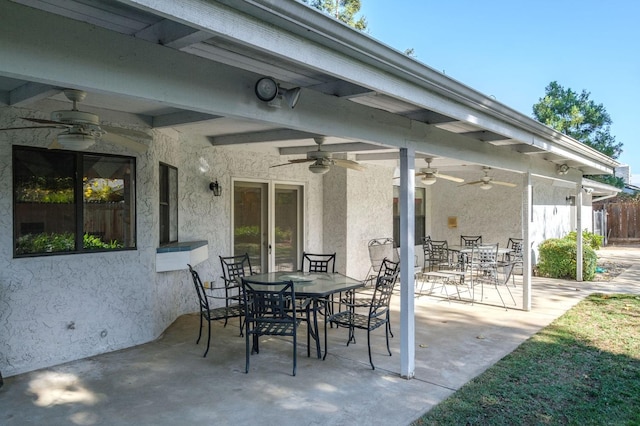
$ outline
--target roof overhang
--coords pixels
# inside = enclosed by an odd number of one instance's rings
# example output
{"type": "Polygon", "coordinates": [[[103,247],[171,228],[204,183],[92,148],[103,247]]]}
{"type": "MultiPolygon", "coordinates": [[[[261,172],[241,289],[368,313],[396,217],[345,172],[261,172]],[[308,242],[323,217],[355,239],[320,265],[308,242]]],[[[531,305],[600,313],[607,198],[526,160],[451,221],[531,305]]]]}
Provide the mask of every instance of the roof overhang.
{"type": "Polygon", "coordinates": [[[328,141],[362,158],[397,158],[397,148],[412,146],[420,156],[444,157],[516,171],[553,175],[557,166],[565,164],[583,174],[611,174],[618,162],[393,49],[295,0],[208,1],[192,0],[172,1],[142,0],[100,1],[17,0],[0,5],[0,53],[6,60],[0,64],[0,105],[28,106],[43,99],[56,99],[62,87],[75,87],[90,91],[97,107],[132,113],[153,128],[172,128],[206,137],[212,145],[261,144],[280,148],[281,155],[298,155],[286,149],[314,147],[308,135],[332,136],[328,141]],[[285,87],[302,87],[302,94],[295,110],[269,108],[258,103],[252,91],[256,80],[265,74],[274,77],[285,87]]]}

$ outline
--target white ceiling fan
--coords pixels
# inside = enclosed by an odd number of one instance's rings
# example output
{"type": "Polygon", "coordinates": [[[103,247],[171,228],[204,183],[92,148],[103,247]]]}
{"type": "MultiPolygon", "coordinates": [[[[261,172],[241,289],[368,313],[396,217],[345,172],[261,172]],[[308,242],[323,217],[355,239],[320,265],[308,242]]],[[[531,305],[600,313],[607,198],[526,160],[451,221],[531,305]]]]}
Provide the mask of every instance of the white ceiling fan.
{"type": "Polygon", "coordinates": [[[416,174],[416,177],[422,177],[421,182],[426,185],[430,185],[434,184],[437,180],[437,178],[441,178],[447,180],[460,183],[465,181],[464,179],[444,174],[439,173],[437,169],[431,167],[431,163],[434,158],[424,158],[427,164],[427,168],[422,168],[419,173],[416,174]]]}
{"type": "Polygon", "coordinates": [[[337,166],[354,170],[361,171],[365,170],[365,167],[354,161],[350,160],[333,158],[333,154],[330,152],[321,150],[325,139],[324,137],[315,137],[314,140],[318,146],[318,150],[309,151],[305,159],[295,159],[291,160],[287,163],[271,166],[271,168],[284,166],[301,163],[314,162],[309,166],[309,170],[313,173],[318,174],[323,174],[328,172],[332,166],[337,166]]]}
{"type": "MultiPolygon", "coordinates": [[[[420,170],[420,172],[416,173],[415,177],[422,177],[421,182],[425,185],[430,185],[434,184],[437,180],[439,178],[459,183],[464,182],[464,179],[444,174],[439,173],[437,169],[431,167],[431,163],[434,159],[426,157],[425,160],[427,163],[427,167],[420,170]]],[[[399,177],[395,177],[394,179],[399,179],[399,177]]]]}
{"type": "Polygon", "coordinates": [[[513,183],[507,182],[497,181],[492,178],[488,174],[491,169],[490,167],[483,167],[484,176],[480,180],[471,182],[465,183],[459,186],[480,184],[480,189],[487,190],[491,189],[494,184],[497,185],[509,187],[516,187],[517,185],[513,183]]]}
{"type": "Polygon", "coordinates": [[[0,129],[0,131],[49,128],[62,129],[65,130],[57,135],[50,148],[62,148],[76,150],[84,150],[91,146],[98,140],[104,140],[141,153],[146,151],[148,146],[131,138],[147,141],[153,139],[144,132],[110,126],[101,125],[98,116],[94,114],[77,110],[77,104],[85,99],[86,92],[74,89],[65,89],[64,94],[73,104],[71,110],[52,111],[50,120],[24,117],[21,119],[40,124],[40,126],[29,126],[6,128],[0,129]]]}

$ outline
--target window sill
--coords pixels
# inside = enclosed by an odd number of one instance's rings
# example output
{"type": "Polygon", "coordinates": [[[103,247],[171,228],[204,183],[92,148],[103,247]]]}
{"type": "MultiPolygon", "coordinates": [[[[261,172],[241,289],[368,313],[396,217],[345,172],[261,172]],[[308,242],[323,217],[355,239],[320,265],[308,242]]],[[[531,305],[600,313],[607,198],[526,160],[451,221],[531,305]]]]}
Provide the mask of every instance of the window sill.
{"type": "Polygon", "coordinates": [[[208,241],[195,241],[191,242],[181,242],[173,243],[157,248],[156,252],[156,272],[161,272],[181,270],[187,270],[187,264],[195,265],[207,259],[208,259],[208,241]]]}

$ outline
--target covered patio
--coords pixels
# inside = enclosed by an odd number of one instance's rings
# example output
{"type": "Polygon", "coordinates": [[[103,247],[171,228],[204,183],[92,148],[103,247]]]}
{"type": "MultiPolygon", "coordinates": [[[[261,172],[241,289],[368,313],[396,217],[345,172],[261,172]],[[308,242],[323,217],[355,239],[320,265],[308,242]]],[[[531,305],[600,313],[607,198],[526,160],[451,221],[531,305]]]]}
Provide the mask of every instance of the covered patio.
{"type": "MultiPolygon", "coordinates": [[[[392,358],[385,354],[383,332],[374,339],[376,371],[368,365],[365,337],[361,334],[356,345],[344,346],[345,330],[330,330],[330,353],[325,361],[307,357],[304,345],[299,346],[299,365],[297,377],[292,377],[290,343],[275,339],[263,342],[261,353],[253,356],[251,372],[244,374],[244,339],[237,335],[237,325],[215,325],[213,346],[207,358],[202,357],[203,346],[194,344],[199,320],[193,315],[182,315],[154,342],[8,378],[0,392],[0,416],[6,424],[155,425],[195,424],[213,421],[217,424],[271,424],[288,425],[311,424],[370,424],[375,425],[408,424],[517,347],[522,342],[592,292],[639,292],[640,268],[637,264],[639,248],[619,250],[607,248],[600,255],[636,264],[613,281],[584,283],[534,278],[533,311],[509,310],[478,304],[448,303],[441,298],[423,297],[416,300],[416,373],[414,381],[403,380],[398,373],[399,337],[392,339],[392,358]]],[[[394,332],[397,336],[398,308],[397,303],[393,311],[394,332]]]]}
{"type": "MultiPolygon", "coordinates": [[[[5,377],[154,341],[179,317],[194,310],[194,296],[184,259],[166,261],[162,236],[167,199],[162,198],[161,169],[175,172],[170,243],[186,246],[204,280],[214,282],[221,274],[218,256],[240,251],[236,212],[254,211],[242,199],[242,190],[265,193],[265,211],[257,215],[270,225],[261,232],[259,263],[262,270],[278,269],[276,219],[271,215],[278,190],[298,192],[290,221],[298,224],[290,267],[298,266],[301,251],[337,252],[336,269],[356,279],[363,278],[368,268],[367,240],[393,235],[394,182],[398,189],[401,270],[414,270],[416,249],[414,207],[416,186],[424,192],[424,233],[440,239],[457,239],[461,233],[482,231],[488,240],[504,242],[511,237],[521,237],[526,245],[523,281],[517,299],[522,311],[533,309],[531,275],[537,242],[589,225],[591,195],[583,190],[582,175],[610,173],[617,162],[381,43],[295,1],[157,1],[153,0],[91,1],[12,1],[0,4],[0,89],[0,242],[0,301],[4,338],[0,340],[0,369],[5,377]],[[135,166],[118,168],[135,174],[127,221],[132,228],[127,250],[92,251],[79,247],[68,253],[20,253],[16,248],[19,237],[44,228],[43,221],[27,219],[17,210],[16,152],[28,159],[34,155],[116,156],[135,166]],[[132,136],[127,144],[98,139],[87,148],[48,149],[63,136],[58,126],[29,126],[48,121],[58,112],[75,118],[86,110],[103,126],[132,136]],[[461,187],[441,179],[433,186],[415,180],[415,174],[429,164],[443,172],[476,182],[483,175],[516,185],[506,191],[484,191],[476,186],[461,187]],[[271,79],[275,97],[267,101],[255,89],[264,78],[271,79]],[[65,88],[86,94],[73,113],[65,88]],[[357,162],[364,171],[340,167],[340,161],[357,162]],[[458,217],[459,228],[447,227],[448,217],[458,217]],[[321,155],[313,138],[323,141],[321,155]]],[[[390,371],[406,378],[413,378],[419,341],[415,325],[412,275],[402,274],[397,325],[401,326],[390,371]]],[[[80,242],[85,223],[79,218],[76,238],[80,242]]],[[[37,213],[44,205],[25,209],[37,213]]]]}

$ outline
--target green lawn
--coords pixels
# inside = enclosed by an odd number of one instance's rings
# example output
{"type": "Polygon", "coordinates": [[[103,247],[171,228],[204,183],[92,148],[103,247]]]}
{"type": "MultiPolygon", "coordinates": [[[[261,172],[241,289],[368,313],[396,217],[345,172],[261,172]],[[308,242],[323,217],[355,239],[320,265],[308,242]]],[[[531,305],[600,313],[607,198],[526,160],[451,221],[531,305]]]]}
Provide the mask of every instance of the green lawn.
{"type": "Polygon", "coordinates": [[[484,373],[470,382],[414,423],[414,425],[565,425],[640,425],[640,295],[605,295],[595,294],[584,300],[550,325],[535,335],[484,373]]]}

